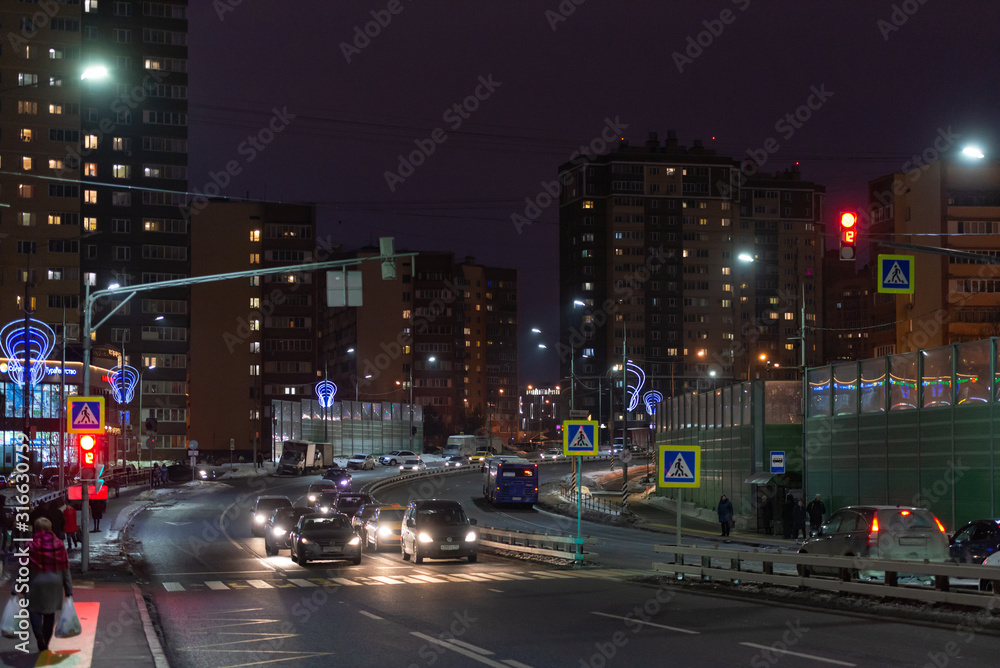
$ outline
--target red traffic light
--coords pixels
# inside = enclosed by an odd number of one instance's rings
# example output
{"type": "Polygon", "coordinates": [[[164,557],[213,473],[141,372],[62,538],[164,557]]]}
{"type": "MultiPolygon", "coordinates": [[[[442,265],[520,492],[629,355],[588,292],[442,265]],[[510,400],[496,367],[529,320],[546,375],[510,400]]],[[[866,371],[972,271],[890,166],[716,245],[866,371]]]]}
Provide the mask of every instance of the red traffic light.
{"type": "Polygon", "coordinates": [[[857,217],[856,213],[852,212],[843,212],[841,215],[841,227],[846,230],[854,227],[857,221],[857,217]]]}
{"type": "Polygon", "coordinates": [[[841,212],[840,219],[840,260],[855,260],[855,248],[857,236],[857,227],[858,217],[856,212],[850,211],[841,212]]]}
{"type": "Polygon", "coordinates": [[[88,434],[79,436],[80,458],[80,462],[81,466],[94,466],[96,459],[97,449],[96,451],[97,440],[95,436],[88,434]]]}

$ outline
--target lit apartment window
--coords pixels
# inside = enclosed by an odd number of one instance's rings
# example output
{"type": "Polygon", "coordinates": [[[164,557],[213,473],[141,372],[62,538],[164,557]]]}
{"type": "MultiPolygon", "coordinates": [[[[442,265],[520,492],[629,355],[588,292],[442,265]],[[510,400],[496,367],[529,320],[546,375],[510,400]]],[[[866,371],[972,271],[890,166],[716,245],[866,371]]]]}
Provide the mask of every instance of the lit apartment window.
{"type": "Polygon", "coordinates": [[[20,73],[18,75],[18,86],[33,86],[37,85],[38,81],[38,74],[20,73]]]}
{"type": "Polygon", "coordinates": [[[49,104],[49,114],[59,115],[63,114],[63,105],[59,104],[49,104]]]}
{"type": "Polygon", "coordinates": [[[34,189],[32,185],[23,184],[19,184],[18,187],[19,197],[26,198],[33,198],[34,189]]]}
{"type": "Polygon", "coordinates": [[[251,253],[250,256],[250,264],[260,264],[260,254],[258,253],[251,253]]]}
{"type": "Polygon", "coordinates": [[[408,309],[404,309],[402,312],[402,319],[407,321],[410,320],[411,315],[411,311],[408,309]]]}
{"type": "Polygon", "coordinates": [[[98,6],[98,0],[84,0],[84,11],[87,13],[93,13],[97,12],[98,6]]]}
{"type": "Polygon", "coordinates": [[[28,156],[22,156],[22,169],[27,172],[33,168],[33,159],[28,156]]]}
{"type": "Polygon", "coordinates": [[[260,365],[256,364],[252,364],[251,366],[250,364],[250,374],[251,376],[255,376],[260,375],[260,365]]]}
{"type": "Polygon", "coordinates": [[[260,232],[262,232],[258,229],[259,230],[252,230],[250,233],[250,241],[253,242],[259,242],[260,240],[260,232]]]}
{"type": "Polygon", "coordinates": [[[84,274],[84,284],[91,286],[96,286],[96,273],[92,272],[88,272],[84,274]]]}
{"type": "Polygon", "coordinates": [[[48,164],[50,169],[64,169],[64,161],[60,159],[49,159],[48,164]]]}
{"type": "Polygon", "coordinates": [[[32,115],[37,114],[37,102],[33,101],[18,101],[18,113],[23,114],[32,115]]]}
{"type": "Polygon", "coordinates": [[[84,136],[84,148],[90,149],[94,149],[98,148],[98,139],[96,135],[91,134],[84,136]]]}
{"type": "Polygon", "coordinates": [[[83,229],[87,231],[97,231],[97,217],[85,217],[83,220],[83,229]]]}
{"type": "Polygon", "coordinates": [[[584,209],[593,209],[594,207],[594,201],[592,200],[583,200],[582,207],[584,209]]]}
{"type": "Polygon", "coordinates": [[[31,129],[27,128],[23,128],[20,132],[20,137],[21,141],[27,143],[32,141],[33,134],[31,129]]]}
{"type": "Polygon", "coordinates": [[[129,178],[131,173],[129,165],[123,165],[117,164],[113,166],[113,174],[115,178],[129,178]]]}
{"type": "Polygon", "coordinates": [[[97,177],[97,167],[96,163],[85,163],[84,170],[84,176],[97,177]]]}
{"type": "Polygon", "coordinates": [[[62,218],[61,214],[49,214],[47,217],[47,223],[50,225],[62,225],[62,218]]]}
{"type": "Polygon", "coordinates": [[[260,307],[260,298],[258,297],[251,297],[250,300],[250,308],[253,309],[259,309],[260,307]]]}
{"type": "Polygon", "coordinates": [[[258,319],[252,319],[250,325],[251,323],[251,330],[254,331],[259,331],[260,329],[260,320],[258,319]]]}
{"type": "Polygon", "coordinates": [[[97,190],[84,189],[84,202],[90,204],[97,204],[97,190]]]}
{"type": "Polygon", "coordinates": [[[34,226],[34,218],[35,214],[27,212],[22,212],[18,214],[17,219],[18,224],[22,226],[34,226]]]}

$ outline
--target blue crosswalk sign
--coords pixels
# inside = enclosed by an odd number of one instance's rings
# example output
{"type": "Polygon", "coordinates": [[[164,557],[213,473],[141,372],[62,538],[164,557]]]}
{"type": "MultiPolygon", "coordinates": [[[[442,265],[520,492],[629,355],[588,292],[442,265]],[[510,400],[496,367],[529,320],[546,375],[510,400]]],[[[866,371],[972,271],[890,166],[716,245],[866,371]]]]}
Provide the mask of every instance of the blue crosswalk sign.
{"type": "Polygon", "coordinates": [[[878,293],[895,293],[914,294],[914,256],[910,255],[878,255],[879,281],[878,293]]]}
{"type": "Polygon", "coordinates": [[[564,421],[563,426],[564,455],[598,455],[597,421],[564,421]]]}
{"type": "Polygon", "coordinates": [[[659,472],[658,481],[658,487],[700,487],[700,446],[680,446],[660,445],[659,448],[658,467],[659,472]]]}

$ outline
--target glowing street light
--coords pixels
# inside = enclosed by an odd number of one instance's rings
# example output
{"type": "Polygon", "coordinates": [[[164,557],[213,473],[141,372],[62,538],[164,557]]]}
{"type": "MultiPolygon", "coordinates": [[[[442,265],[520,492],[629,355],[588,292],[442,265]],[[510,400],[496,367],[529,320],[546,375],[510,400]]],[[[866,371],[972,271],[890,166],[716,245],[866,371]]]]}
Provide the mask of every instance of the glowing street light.
{"type": "Polygon", "coordinates": [[[985,154],[983,152],[979,147],[972,145],[962,148],[962,154],[967,157],[975,159],[981,159],[985,158],[985,154]]]}

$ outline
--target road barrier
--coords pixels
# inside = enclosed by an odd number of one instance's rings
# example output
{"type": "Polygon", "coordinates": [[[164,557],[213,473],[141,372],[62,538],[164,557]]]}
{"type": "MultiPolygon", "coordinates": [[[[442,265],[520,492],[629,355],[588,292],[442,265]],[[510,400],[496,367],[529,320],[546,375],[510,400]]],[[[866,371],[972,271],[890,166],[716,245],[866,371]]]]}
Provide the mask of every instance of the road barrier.
{"type": "MultiPolygon", "coordinates": [[[[578,538],[568,534],[543,534],[515,531],[480,525],[476,527],[480,536],[480,546],[489,548],[529,554],[552,556],[576,562],[581,562],[599,556],[595,553],[586,552],[583,546],[595,544],[597,539],[589,537],[578,538]]],[[[435,469],[399,475],[373,482],[363,487],[363,491],[374,497],[381,490],[404,483],[430,477],[474,473],[478,473],[474,466],[451,469],[435,469]]]]}
{"type": "Polygon", "coordinates": [[[694,576],[703,580],[726,580],[734,582],[754,582],[872,596],[882,598],[902,598],[925,602],[946,603],[1000,610],[1000,579],[1000,567],[942,562],[881,560],[853,557],[820,556],[779,551],[745,550],[718,548],[657,545],[653,547],[656,553],[673,556],[670,562],[653,562],[654,571],[680,576],[694,576]],[[992,591],[952,591],[951,578],[970,579],[993,584],[992,591]],[[914,585],[900,580],[900,574],[922,576],[934,582],[933,586],[914,585]],[[883,580],[857,581],[858,571],[884,573],[883,580]],[[834,568],[840,576],[823,577],[812,574],[811,567],[834,568]],[[795,568],[780,569],[775,570],[776,565],[795,568]]]}

